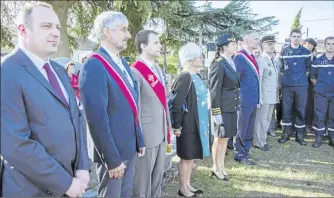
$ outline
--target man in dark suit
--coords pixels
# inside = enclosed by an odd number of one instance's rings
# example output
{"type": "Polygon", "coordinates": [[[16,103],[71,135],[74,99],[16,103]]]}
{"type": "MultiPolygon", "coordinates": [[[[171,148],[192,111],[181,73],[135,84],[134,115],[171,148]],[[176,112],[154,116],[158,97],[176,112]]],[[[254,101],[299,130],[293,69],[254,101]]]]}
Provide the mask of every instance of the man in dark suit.
{"type": "Polygon", "coordinates": [[[255,31],[246,31],[243,37],[244,43],[244,48],[237,53],[234,57],[234,62],[236,66],[237,70],[240,74],[240,105],[241,105],[238,118],[238,130],[237,135],[234,142],[235,144],[235,160],[241,163],[248,165],[252,165],[255,163],[250,160],[249,151],[252,145],[252,141],[253,137],[257,105],[261,104],[260,103],[259,80],[259,69],[256,61],[254,56],[252,52],[259,47],[259,34],[255,31]]]}
{"type": "Polygon", "coordinates": [[[18,16],[18,48],[2,59],[1,66],[1,153],[4,158],[4,165],[2,187],[4,197],[9,196],[64,196],[77,197],[82,196],[89,182],[89,164],[85,139],[79,125],[79,112],[74,92],[64,68],[49,59],[52,54],[56,54],[60,39],[60,27],[59,20],[51,5],[45,3],[38,2],[25,4],[21,9],[18,16]]]}
{"type": "Polygon", "coordinates": [[[80,71],[79,82],[79,87],[86,115],[90,133],[94,143],[94,149],[92,158],[97,164],[98,177],[100,184],[98,192],[99,196],[122,197],[128,197],[131,195],[136,163],[136,155],[141,156],[145,154],[144,142],[138,117],[138,87],[132,76],[130,69],[126,61],[120,57],[119,53],[127,48],[127,40],[131,38],[128,28],[128,20],[122,13],[109,11],[101,13],[95,20],[94,25],[95,32],[101,41],[101,44],[97,51],[87,58],[83,66],[80,71]]]}

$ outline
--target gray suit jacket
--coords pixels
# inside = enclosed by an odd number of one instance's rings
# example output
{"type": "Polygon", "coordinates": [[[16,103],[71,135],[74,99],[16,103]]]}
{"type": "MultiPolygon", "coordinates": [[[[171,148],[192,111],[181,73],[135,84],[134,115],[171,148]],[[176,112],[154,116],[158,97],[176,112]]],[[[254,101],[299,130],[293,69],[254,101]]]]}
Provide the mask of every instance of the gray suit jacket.
{"type": "Polygon", "coordinates": [[[257,61],[258,61],[260,76],[260,93],[261,99],[263,104],[275,104],[279,102],[279,95],[278,93],[279,87],[278,80],[280,71],[274,59],[273,61],[272,61],[269,55],[265,53],[264,52],[261,56],[257,61]]]}
{"type": "MultiPolygon", "coordinates": [[[[163,141],[167,141],[167,121],[170,125],[170,121],[169,114],[167,111],[167,119],[166,114],[162,105],[159,99],[151,87],[146,80],[139,72],[136,68],[131,67],[134,77],[138,83],[139,95],[140,93],[139,102],[139,110],[140,120],[146,148],[150,148],[155,147],[162,143],[163,141]]],[[[162,71],[160,67],[156,67],[159,75],[158,78],[162,79],[162,83],[165,87],[165,84],[162,71]]]]}
{"type": "Polygon", "coordinates": [[[62,102],[54,89],[28,57],[22,50],[17,48],[1,60],[1,153],[5,159],[5,163],[2,186],[3,192],[3,196],[59,196],[64,195],[71,185],[73,176],[76,170],[89,170],[89,164],[86,144],[84,134],[80,131],[79,120],[79,113],[74,92],[71,87],[69,79],[63,67],[52,61],[50,62],[63,84],[67,91],[69,96],[69,107],[62,102]]]}

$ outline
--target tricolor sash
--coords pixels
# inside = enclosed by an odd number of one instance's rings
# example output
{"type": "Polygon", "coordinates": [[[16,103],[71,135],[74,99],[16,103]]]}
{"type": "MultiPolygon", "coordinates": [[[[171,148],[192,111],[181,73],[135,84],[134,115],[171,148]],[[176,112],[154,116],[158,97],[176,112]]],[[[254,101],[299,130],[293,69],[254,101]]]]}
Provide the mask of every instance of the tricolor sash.
{"type": "Polygon", "coordinates": [[[246,59],[256,72],[258,77],[259,77],[259,70],[256,60],[254,59],[246,53],[242,51],[238,51],[237,54],[239,54],[243,55],[245,59],[246,59]]]}
{"type": "Polygon", "coordinates": [[[116,71],[108,61],[102,56],[99,54],[95,53],[90,56],[93,57],[100,61],[108,72],[110,76],[114,79],[120,88],[122,92],[127,100],[134,114],[136,127],[136,133],[139,122],[137,105],[136,102],[131,93],[131,92],[122,78],[116,71]]]}
{"type": "Polygon", "coordinates": [[[170,111],[167,111],[166,94],[165,89],[163,85],[159,80],[155,74],[153,73],[151,69],[142,62],[137,60],[136,62],[131,65],[132,67],[136,68],[143,77],[151,87],[163,106],[164,110],[165,110],[167,126],[167,139],[168,145],[170,142],[170,136],[171,136],[170,132],[170,128],[168,120],[167,121],[168,117],[167,113],[170,111]]]}

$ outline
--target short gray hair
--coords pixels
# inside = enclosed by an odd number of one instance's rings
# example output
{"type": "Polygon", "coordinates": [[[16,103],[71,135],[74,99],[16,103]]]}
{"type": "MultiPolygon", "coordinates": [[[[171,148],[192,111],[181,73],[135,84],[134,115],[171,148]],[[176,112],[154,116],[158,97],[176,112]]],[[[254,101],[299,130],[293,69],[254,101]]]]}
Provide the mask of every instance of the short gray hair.
{"type": "Polygon", "coordinates": [[[192,42],[188,42],[188,43],[182,46],[179,51],[179,58],[182,66],[186,64],[189,61],[191,61],[197,58],[202,56],[202,51],[201,49],[196,43],[192,42]]]}
{"type": "Polygon", "coordinates": [[[124,14],[120,12],[109,11],[101,13],[97,16],[94,22],[94,30],[95,34],[99,40],[103,39],[104,37],[104,29],[107,28],[114,29],[118,26],[124,24],[128,24],[128,20],[124,14]]]}
{"type": "Polygon", "coordinates": [[[255,30],[250,30],[246,31],[243,35],[243,38],[244,42],[246,38],[247,40],[249,36],[255,33],[259,34],[259,32],[255,30]]]}
{"type": "Polygon", "coordinates": [[[48,8],[53,9],[52,5],[49,4],[44,2],[28,2],[21,6],[21,7],[19,11],[18,15],[16,19],[16,25],[23,24],[29,28],[30,30],[32,27],[32,19],[31,15],[33,11],[34,8],[39,6],[48,8]]]}

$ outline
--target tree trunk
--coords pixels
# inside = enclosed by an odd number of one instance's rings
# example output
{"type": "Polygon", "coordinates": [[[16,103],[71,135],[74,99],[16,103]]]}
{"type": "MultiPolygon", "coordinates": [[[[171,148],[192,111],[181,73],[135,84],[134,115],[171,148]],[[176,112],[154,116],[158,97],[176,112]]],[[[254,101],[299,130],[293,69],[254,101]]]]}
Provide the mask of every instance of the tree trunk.
{"type": "Polygon", "coordinates": [[[70,58],[71,57],[69,45],[69,40],[67,28],[68,11],[69,7],[75,2],[69,1],[48,1],[53,7],[54,10],[58,16],[60,23],[61,27],[60,34],[60,45],[58,49],[58,53],[57,53],[56,57],[66,57],[70,58]]]}

